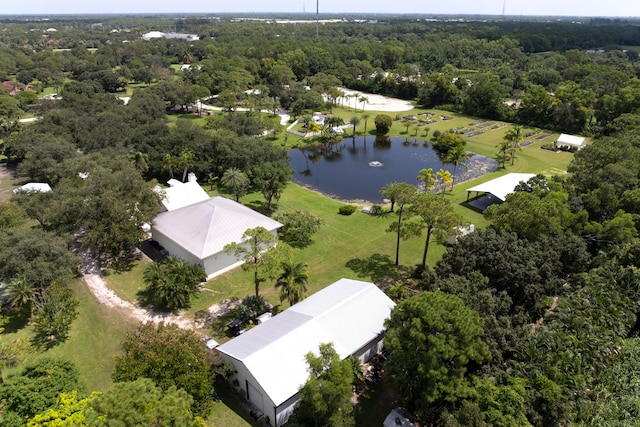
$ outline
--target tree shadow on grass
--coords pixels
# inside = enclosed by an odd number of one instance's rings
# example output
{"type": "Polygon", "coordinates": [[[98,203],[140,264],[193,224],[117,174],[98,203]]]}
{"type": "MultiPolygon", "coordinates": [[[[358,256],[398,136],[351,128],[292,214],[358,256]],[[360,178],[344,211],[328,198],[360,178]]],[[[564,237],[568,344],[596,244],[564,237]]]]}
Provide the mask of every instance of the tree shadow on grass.
{"type": "Polygon", "coordinates": [[[18,309],[14,309],[6,313],[2,320],[1,326],[3,329],[3,333],[7,334],[10,333],[15,333],[27,326],[31,316],[30,310],[26,307],[18,309]]]}
{"type": "Polygon", "coordinates": [[[365,258],[355,258],[347,261],[346,266],[347,267],[356,273],[358,278],[369,278],[374,282],[378,282],[390,275],[394,275],[396,271],[393,260],[387,255],[377,254],[377,253],[365,258]]]}
{"type": "Polygon", "coordinates": [[[354,413],[357,426],[363,426],[382,425],[390,410],[403,405],[402,397],[395,392],[389,384],[387,379],[385,378],[374,385],[368,387],[363,393],[358,396],[358,404],[355,409],[354,413]]]}
{"type": "Polygon", "coordinates": [[[30,342],[31,345],[36,348],[40,351],[47,351],[58,345],[62,344],[68,339],[69,335],[69,328],[65,329],[67,330],[60,331],[55,334],[49,334],[43,331],[39,332],[34,330],[34,335],[31,337],[30,342]]]}
{"type": "Polygon", "coordinates": [[[245,401],[224,379],[216,378],[214,386],[218,400],[219,400],[232,411],[242,418],[248,425],[257,427],[260,426],[264,426],[265,424],[257,421],[251,416],[248,402],[245,401]]]}
{"type": "Polygon", "coordinates": [[[270,217],[277,211],[278,207],[278,203],[274,200],[271,205],[271,210],[266,210],[266,205],[264,201],[254,200],[244,204],[245,206],[250,208],[268,217],[270,217]]]}

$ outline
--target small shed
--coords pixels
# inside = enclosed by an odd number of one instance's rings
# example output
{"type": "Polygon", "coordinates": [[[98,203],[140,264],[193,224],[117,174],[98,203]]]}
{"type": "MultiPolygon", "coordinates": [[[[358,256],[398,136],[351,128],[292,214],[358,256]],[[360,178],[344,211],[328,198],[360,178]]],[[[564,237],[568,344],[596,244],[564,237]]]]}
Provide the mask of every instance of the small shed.
{"type": "Polygon", "coordinates": [[[567,149],[580,150],[586,147],[586,139],[583,137],[565,134],[563,132],[558,138],[556,142],[556,148],[563,148],[567,149]]]}

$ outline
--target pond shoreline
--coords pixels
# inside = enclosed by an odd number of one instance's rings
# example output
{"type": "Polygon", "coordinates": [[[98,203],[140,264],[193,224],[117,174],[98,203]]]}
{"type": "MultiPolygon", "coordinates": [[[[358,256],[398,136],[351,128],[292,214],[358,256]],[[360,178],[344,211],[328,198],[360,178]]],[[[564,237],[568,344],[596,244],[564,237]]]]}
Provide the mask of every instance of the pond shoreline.
{"type": "MultiPolygon", "coordinates": [[[[466,171],[463,165],[459,165],[456,174],[454,185],[458,185],[481,177],[496,170],[500,164],[495,160],[479,154],[469,152],[471,158],[466,162],[467,167],[466,171]]],[[[362,199],[343,199],[336,195],[323,192],[309,184],[295,180],[295,177],[291,182],[304,188],[309,191],[331,199],[341,203],[355,205],[361,207],[365,206],[378,205],[385,207],[390,206],[390,201],[385,198],[383,203],[377,203],[362,199]]],[[[436,193],[439,192],[435,190],[432,192],[436,193]]]]}

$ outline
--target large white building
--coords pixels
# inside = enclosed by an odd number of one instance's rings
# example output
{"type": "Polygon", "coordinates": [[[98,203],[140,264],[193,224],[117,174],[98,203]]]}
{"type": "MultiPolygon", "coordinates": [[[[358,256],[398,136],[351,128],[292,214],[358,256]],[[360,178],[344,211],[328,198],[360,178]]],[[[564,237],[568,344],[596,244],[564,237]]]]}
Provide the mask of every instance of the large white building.
{"type": "Polygon", "coordinates": [[[224,360],[232,364],[237,372],[234,384],[247,400],[260,410],[271,425],[277,427],[283,425],[292,414],[294,406],[299,399],[299,391],[309,377],[305,356],[309,351],[318,354],[319,344],[331,343],[342,359],[354,354],[363,361],[367,361],[381,350],[385,319],[389,318],[395,304],[375,284],[347,279],[341,279],[245,333],[216,348],[224,360]]]}
{"type": "Polygon", "coordinates": [[[154,219],[151,229],[152,239],[156,241],[167,250],[170,254],[194,264],[202,265],[208,277],[212,278],[242,264],[242,261],[231,255],[226,254],[223,249],[225,245],[234,242],[241,244],[243,235],[247,229],[263,227],[277,237],[277,230],[282,224],[234,201],[221,196],[206,199],[206,200],[191,204],[161,213],[154,219]]]}

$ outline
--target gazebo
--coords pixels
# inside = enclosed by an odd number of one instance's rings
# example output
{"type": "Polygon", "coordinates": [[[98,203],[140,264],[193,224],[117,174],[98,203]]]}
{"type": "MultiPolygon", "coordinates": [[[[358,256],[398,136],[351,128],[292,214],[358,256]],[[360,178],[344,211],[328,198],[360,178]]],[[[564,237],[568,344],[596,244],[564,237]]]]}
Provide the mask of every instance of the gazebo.
{"type": "Polygon", "coordinates": [[[467,203],[484,211],[489,206],[496,203],[501,203],[505,201],[508,194],[512,193],[517,185],[521,182],[525,182],[535,176],[535,174],[525,173],[510,173],[471,188],[467,189],[467,203]],[[470,195],[474,191],[476,194],[475,199],[470,202],[470,195]],[[479,200],[479,193],[485,193],[485,197],[479,200]]]}

